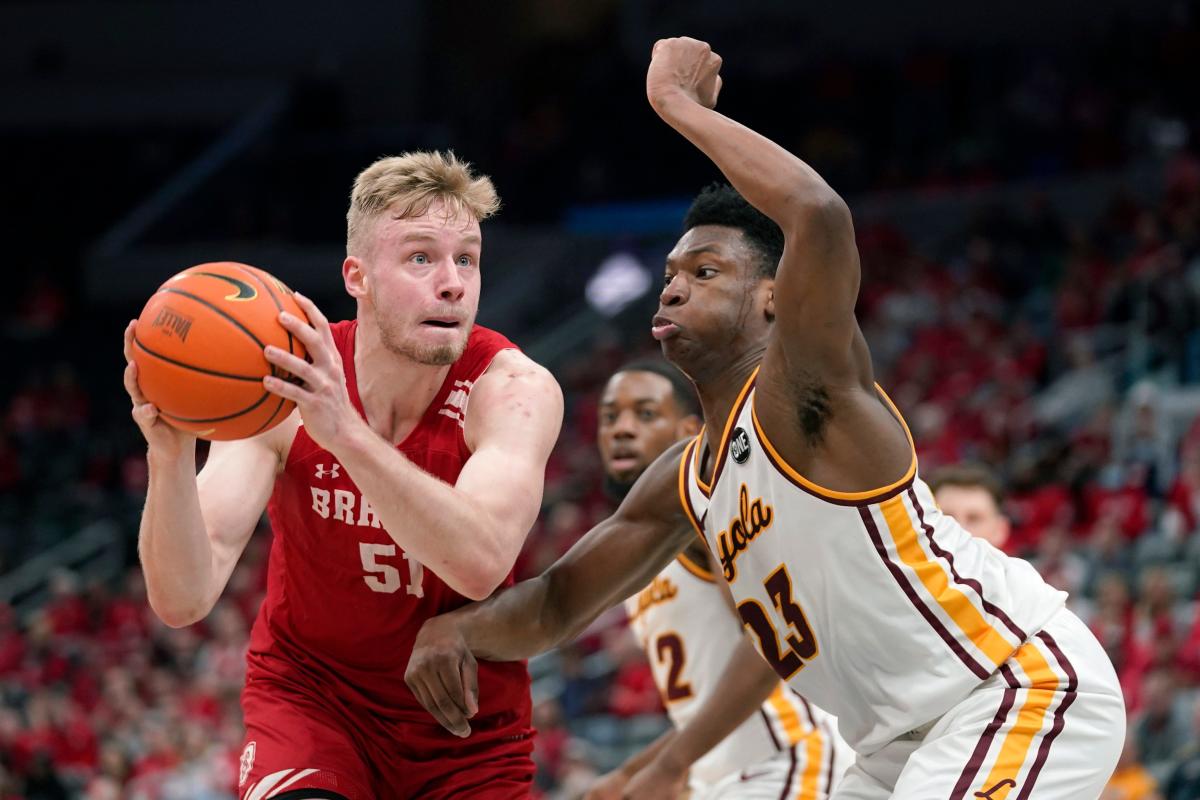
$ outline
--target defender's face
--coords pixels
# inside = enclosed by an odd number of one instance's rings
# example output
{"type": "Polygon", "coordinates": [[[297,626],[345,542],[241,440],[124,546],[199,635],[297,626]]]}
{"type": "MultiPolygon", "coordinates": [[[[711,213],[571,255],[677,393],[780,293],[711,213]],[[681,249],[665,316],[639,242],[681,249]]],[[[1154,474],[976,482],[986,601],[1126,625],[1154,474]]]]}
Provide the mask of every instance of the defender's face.
{"type": "Polygon", "coordinates": [[[605,471],[610,478],[621,484],[630,484],[663,452],[682,436],[681,426],[687,415],[678,407],[671,382],[660,374],[641,371],[628,371],[615,374],[605,386],[599,409],[598,444],[605,471]]]}
{"type": "Polygon", "coordinates": [[[659,309],[652,323],[652,335],[661,342],[664,356],[688,372],[687,366],[698,358],[726,353],[742,338],[762,335],[768,327],[764,301],[769,294],[758,290],[769,281],[758,274],[755,253],[740,230],[724,226],[706,225],[693,228],[686,232],[668,255],[659,309]]]}
{"type": "Polygon", "coordinates": [[[348,291],[366,305],[388,350],[424,364],[441,365],[453,363],[463,352],[478,309],[480,282],[481,231],[478,221],[468,213],[450,215],[442,201],[435,201],[423,215],[397,219],[386,213],[377,220],[362,258],[348,257],[344,269],[348,291]]]}
{"type": "Polygon", "coordinates": [[[935,493],[935,500],[942,512],[952,517],[971,534],[988,542],[998,548],[1002,548],[1008,538],[1010,525],[1008,520],[998,507],[991,493],[981,487],[944,485],[935,493]]]}

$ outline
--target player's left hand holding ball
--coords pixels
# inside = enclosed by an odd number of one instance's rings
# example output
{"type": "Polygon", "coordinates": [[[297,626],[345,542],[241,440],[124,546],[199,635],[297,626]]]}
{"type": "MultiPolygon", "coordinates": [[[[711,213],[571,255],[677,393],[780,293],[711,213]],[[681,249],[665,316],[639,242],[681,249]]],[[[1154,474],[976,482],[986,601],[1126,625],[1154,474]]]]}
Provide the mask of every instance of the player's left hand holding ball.
{"type": "Polygon", "coordinates": [[[328,320],[310,299],[296,292],[293,297],[308,317],[310,324],[285,311],[279,314],[280,324],[305,346],[311,363],[275,346],[267,346],[264,351],[266,360],[293,375],[299,382],[290,382],[274,376],[266,376],[263,380],[264,388],[277,395],[295,402],[301,413],[306,432],[320,447],[333,452],[336,444],[352,430],[366,424],[350,401],[341,357],[332,336],[328,320]]]}

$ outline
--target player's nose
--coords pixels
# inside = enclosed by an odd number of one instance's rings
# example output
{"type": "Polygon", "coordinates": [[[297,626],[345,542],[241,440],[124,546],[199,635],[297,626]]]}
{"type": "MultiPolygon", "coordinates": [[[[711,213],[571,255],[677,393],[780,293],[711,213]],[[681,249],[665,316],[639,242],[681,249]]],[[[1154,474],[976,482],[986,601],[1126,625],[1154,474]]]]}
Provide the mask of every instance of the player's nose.
{"type": "Polygon", "coordinates": [[[672,277],[660,294],[660,303],[662,307],[668,307],[680,305],[686,301],[689,293],[689,288],[686,279],[681,273],[672,277]]]}
{"type": "Polygon", "coordinates": [[[440,299],[455,302],[462,299],[465,293],[466,284],[457,265],[450,259],[441,264],[436,273],[436,291],[440,299]]]}

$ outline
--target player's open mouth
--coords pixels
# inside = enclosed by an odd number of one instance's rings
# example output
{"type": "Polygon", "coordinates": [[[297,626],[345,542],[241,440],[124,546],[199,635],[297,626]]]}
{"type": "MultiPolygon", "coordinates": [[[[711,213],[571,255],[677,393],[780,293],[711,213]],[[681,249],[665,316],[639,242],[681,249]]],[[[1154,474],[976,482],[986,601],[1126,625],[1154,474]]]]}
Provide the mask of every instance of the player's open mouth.
{"type": "Polygon", "coordinates": [[[426,326],[453,329],[458,327],[462,324],[458,319],[442,318],[440,319],[432,319],[424,320],[421,324],[426,326]]]}
{"type": "Polygon", "coordinates": [[[653,337],[657,340],[662,340],[668,338],[677,334],[680,329],[678,325],[666,317],[656,315],[652,321],[652,327],[651,332],[653,337]]]}

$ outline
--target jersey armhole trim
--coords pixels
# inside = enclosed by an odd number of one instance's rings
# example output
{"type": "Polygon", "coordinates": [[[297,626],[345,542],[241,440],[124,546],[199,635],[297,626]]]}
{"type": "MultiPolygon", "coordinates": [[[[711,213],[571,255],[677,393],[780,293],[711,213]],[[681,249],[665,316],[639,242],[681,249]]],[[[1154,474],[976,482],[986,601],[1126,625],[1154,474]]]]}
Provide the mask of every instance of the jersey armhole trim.
{"type": "Polygon", "coordinates": [[[876,489],[858,492],[841,492],[823,487],[805,478],[782,457],[768,438],[757,415],[755,403],[751,401],[751,415],[754,429],[772,465],[795,485],[809,493],[834,504],[858,506],[876,503],[890,498],[907,489],[914,481],[917,469],[917,456],[914,441],[905,420],[885,392],[876,383],[875,388],[901,426],[908,442],[911,455],[909,467],[901,478],[892,483],[876,489]]]}
{"type": "Polygon", "coordinates": [[[685,448],[681,458],[678,474],[678,488],[680,504],[688,520],[697,536],[707,549],[708,545],[704,535],[703,527],[696,515],[689,496],[688,471],[690,460],[690,455],[693,449],[698,449],[699,435],[685,448]]]}
{"type": "Polygon", "coordinates": [[[677,561],[690,573],[697,578],[709,583],[715,583],[716,581],[714,574],[691,560],[685,551],[678,554],[677,561]]]}

